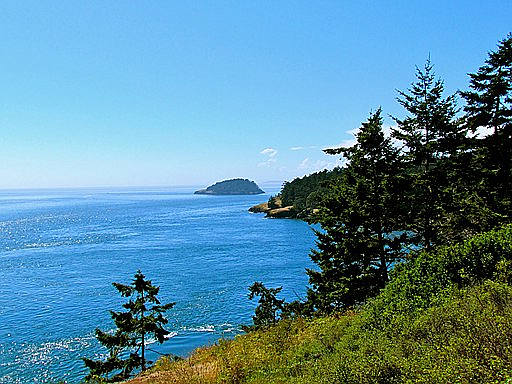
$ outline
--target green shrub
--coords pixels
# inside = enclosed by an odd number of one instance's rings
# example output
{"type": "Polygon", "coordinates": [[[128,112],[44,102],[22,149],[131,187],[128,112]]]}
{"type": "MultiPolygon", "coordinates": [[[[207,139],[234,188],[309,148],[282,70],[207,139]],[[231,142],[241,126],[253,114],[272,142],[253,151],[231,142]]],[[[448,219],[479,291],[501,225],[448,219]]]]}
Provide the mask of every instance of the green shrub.
{"type": "Polygon", "coordinates": [[[390,281],[377,298],[369,303],[364,314],[368,327],[389,328],[394,328],[393,323],[400,320],[402,316],[408,317],[416,312],[428,308],[440,298],[444,297],[447,291],[453,286],[462,288],[476,284],[486,279],[510,281],[510,272],[508,268],[512,262],[512,226],[508,226],[502,229],[496,230],[479,235],[459,244],[439,248],[429,252],[423,250],[414,255],[411,260],[398,264],[392,273],[390,281]]]}
{"type": "Polygon", "coordinates": [[[184,362],[168,363],[169,376],[158,376],[162,381],[147,382],[248,383],[313,383],[326,384],[337,383],[356,384],[379,383],[383,384],[402,383],[510,383],[512,376],[512,287],[510,280],[512,257],[512,228],[508,227],[473,238],[457,246],[440,248],[429,253],[421,252],[409,261],[397,267],[389,284],[374,301],[370,302],[359,314],[354,312],[329,317],[285,319],[266,329],[256,330],[197,353],[184,362]],[[187,380],[177,381],[176,377],[185,377],[187,380]]]}

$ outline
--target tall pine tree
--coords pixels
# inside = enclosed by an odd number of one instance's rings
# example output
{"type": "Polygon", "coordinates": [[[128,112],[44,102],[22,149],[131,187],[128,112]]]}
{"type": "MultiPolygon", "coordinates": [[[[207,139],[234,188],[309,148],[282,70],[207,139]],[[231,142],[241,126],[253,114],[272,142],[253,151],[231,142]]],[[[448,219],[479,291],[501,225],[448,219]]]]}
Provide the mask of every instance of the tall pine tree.
{"type": "Polygon", "coordinates": [[[401,257],[403,237],[395,237],[391,235],[397,228],[400,204],[400,169],[398,159],[398,151],[392,145],[390,139],[385,137],[382,128],[381,110],[379,109],[364,123],[357,134],[357,142],[354,146],[326,150],[330,155],[342,154],[347,161],[347,165],[341,179],[329,183],[330,192],[320,204],[318,213],[312,221],[321,225],[322,230],[316,231],[318,249],[311,252],[311,258],[318,266],[320,270],[307,270],[312,287],[308,293],[308,302],[317,310],[329,312],[356,305],[375,295],[388,279],[389,265],[401,257]]]}
{"type": "Polygon", "coordinates": [[[481,128],[488,128],[492,130],[492,134],[498,134],[509,129],[512,122],[512,34],[509,34],[507,38],[499,42],[497,51],[493,51],[489,53],[484,65],[480,67],[477,73],[469,74],[470,78],[470,88],[473,90],[461,92],[462,97],[466,100],[465,112],[466,110],[467,123],[470,128],[475,131],[481,128]]]}
{"type": "Polygon", "coordinates": [[[465,110],[467,127],[473,131],[484,129],[491,132],[488,136],[476,141],[476,147],[472,168],[478,171],[479,183],[474,184],[487,206],[494,214],[491,226],[510,221],[512,217],[512,77],[512,34],[509,34],[505,39],[499,42],[497,50],[489,53],[484,65],[476,73],[470,74],[470,91],[460,92],[466,103],[465,110]]]}
{"type": "Polygon", "coordinates": [[[399,91],[400,96],[397,100],[409,114],[403,119],[394,118],[398,126],[393,130],[392,135],[404,144],[403,152],[409,179],[409,187],[407,191],[409,198],[409,219],[406,223],[406,229],[412,230],[418,237],[417,242],[428,249],[439,242],[446,210],[451,211],[456,210],[447,192],[447,188],[450,184],[449,176],[451,168],[458,155],[463,149],[466,132],[456,117],[457,111],[454,95],[443,98],[444,84],[440,79],[436,79],[432,65],[428,59],[423,70],[417,68],[416,76],[417,80],[407,92],[399,91]]]}

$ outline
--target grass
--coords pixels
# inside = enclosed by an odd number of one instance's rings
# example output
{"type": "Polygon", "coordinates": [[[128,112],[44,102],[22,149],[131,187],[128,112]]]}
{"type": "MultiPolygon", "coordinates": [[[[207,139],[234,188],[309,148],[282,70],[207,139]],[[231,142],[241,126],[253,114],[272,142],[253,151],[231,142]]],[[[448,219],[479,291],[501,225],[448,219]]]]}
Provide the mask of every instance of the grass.
{"type": "Polygon", "coordinates": [[[143,384],[156,383],[224,383],[228,384],[249,383],[337,383],[356,384],[379,383],[512,383],[512,226],[501,230],[487,233],[455,246],[444,247],[430,253],[422,252],[405,264],[397,268],[390,282],[379,295],[358,312],[350,311],[336,316],[307,319],[284,319],[273,327],[238,336],[233,340],[221,340],[213,346],[196,350],[190,358],[176,362],[163,358],[149,372],[129,382],[143,384]]]}
{"type": "Polygon", "coordinates": [[[130,381],[137,384],[184,383],[359,383],[507,383],[512,377],[512,287],[504,283],[486,281],[481,284],[467,289],[452,289],[442,301],[426,310],[409,318],[403,317],[399,328],[395,322],[392,329],[376,330],[369,327],[365,317],[355,313],[347,313],[341,316],[306,319],[285,320],[270,329],[257,331],[239,336],[233,340],[220,340],[217,345],[196,350],[190,358],[177,362],[161,359],[149,373],[130,381]]]}

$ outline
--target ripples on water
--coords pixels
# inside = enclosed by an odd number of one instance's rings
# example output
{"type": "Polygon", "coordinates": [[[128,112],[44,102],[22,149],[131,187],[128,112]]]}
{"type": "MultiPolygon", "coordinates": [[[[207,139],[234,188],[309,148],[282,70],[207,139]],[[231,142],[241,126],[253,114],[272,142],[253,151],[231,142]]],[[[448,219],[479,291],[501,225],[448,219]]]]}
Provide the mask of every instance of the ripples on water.
{"type": "Polygon", "coordinates": [[[170,191],[158,190],[0,192],[0,383],[53,382],[60,380],[77,383],[85,374],[80,357],[100,358],[105,352],[94,339],[94,328],[111,329],[112,325],[108,309],[119,309],[122,303],[111,283],[116,282],[129,283],[138,268],[159,287],[161,302],[176,301],[176,305],[167,315],[172,338],[162,345],[151,345],[157,352],[185,355],[198,346],[213,342],[220,337],[231,337],[239,331],[239,324],[250,324],[254,303],[247,300],[247,287],[256,280],[263,281],[269,286],[283,286],[283,295],[290,300],[304,294],[307,281],[304,268],[312,266],[307,253],[314,244],[314,235],[305,223],[293,220],[269,220],[246,211],[250,206],[266,200],[269,196],[215,196],[193,195],[191,190],[170,191]]]}

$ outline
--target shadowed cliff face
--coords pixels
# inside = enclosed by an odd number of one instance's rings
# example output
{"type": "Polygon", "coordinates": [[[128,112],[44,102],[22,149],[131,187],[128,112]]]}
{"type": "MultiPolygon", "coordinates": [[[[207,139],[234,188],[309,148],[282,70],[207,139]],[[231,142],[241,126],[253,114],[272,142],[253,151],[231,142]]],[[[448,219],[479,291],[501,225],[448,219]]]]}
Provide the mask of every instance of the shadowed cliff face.
{"type": "Polygon", "coordinates": [[[219,195],[253,195],[266,193],[260,189],[256,183],[247,179],[230,179],[232,180],[227,180],[216,183],[204,189],[199,190],[194,192],[196,194],[219,195]]]}

